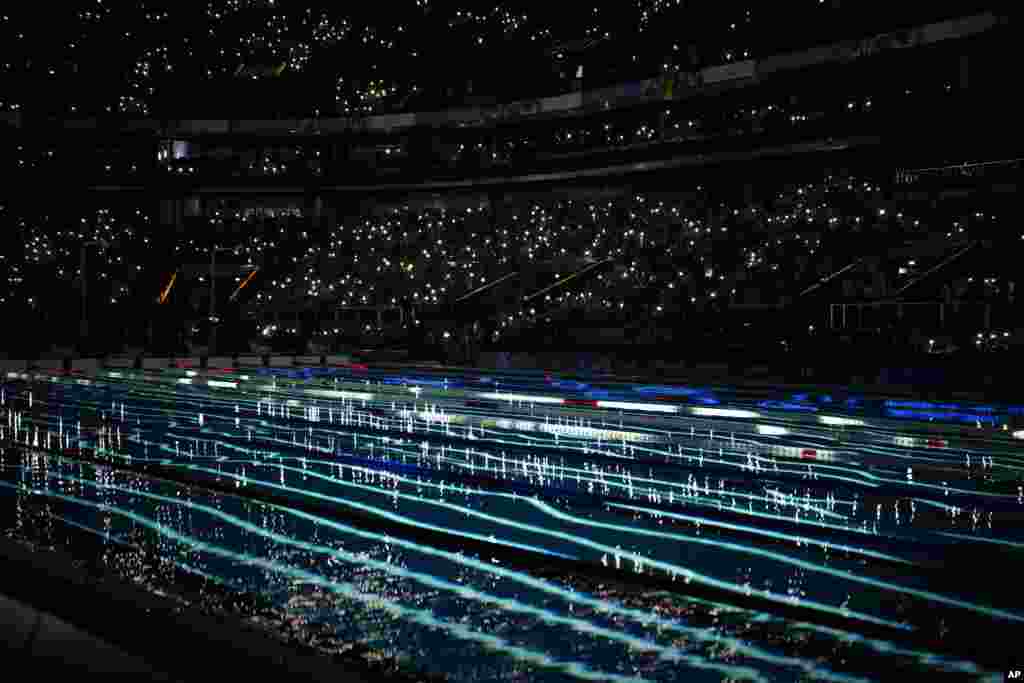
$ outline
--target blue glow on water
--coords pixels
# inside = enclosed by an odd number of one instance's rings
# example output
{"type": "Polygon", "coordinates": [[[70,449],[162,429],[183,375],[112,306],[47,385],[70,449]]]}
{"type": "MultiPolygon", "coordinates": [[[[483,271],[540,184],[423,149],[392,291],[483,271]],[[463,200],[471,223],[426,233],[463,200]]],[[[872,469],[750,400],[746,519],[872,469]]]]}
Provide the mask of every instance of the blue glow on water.
{"type": "Polygon", "coordinates": [[[818,408],[812,405],[808,405],[784,401],[765,400],[758,403],[758,407],[767,409],[780,410],[792,412],[817,412],[818,408]]]}
{"type": "Polygon", "coordinates": [[[920,420],[937,420],[973,424],[977,422],[990,425],[1000,424],[1006,420],[1000,416],[980,415],[951,412],[940,412],[920,410],[899,410],[890,408],[885,411],[887,415],[898,418],[920,420]]]}
{"type": "Polygon", "coordinates": [[[585,383],[571,380],[552,380],[549,384],[551,387],[568,391],[585,391],[590,389],[590,385],[585,383]]]}
{"type": "Polygon", "coordinates": [[[688,387],[657,385],[647,385],[643,386],[633,387],[633,391],[639,393],[647,395],[687,396],[692,396],[706,393],[707,390],[688,387]]]}
{"type": "MultiPolygon", "coordinates": [[[[885,406],[889,408],[910,408],[922,410],[928,410],[936,408],[940,406],[936,406],[933,402],[919,401],[893,400],[885,400],[885,406]]],[[[955,404],[950,405],[942,406],[941,407],[945,409],[957,409],[960,407],[955,404]]]]}

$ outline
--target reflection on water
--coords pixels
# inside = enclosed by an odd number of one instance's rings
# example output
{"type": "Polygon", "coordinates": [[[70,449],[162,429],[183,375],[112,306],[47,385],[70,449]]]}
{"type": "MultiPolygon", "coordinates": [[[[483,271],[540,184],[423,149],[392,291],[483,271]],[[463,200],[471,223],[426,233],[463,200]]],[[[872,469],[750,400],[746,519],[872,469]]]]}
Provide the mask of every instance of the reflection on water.
{"type": "Polygon", "coordinates": [[[1024,606],[997,582],[951,581],[938,560],[966,544],[1010,553],[1020,542],[1021,495],[1012,482],[1022,463],[1011,446],[956,451],[896,442],[884,427],[860,425],[856,448],[832,430],[795,424],[757,432],[726,421],[665,418],[663,422],[545,414],[532,405],[487,407],[397,400],[367,391],[311,400],[300,391],[245,394],[126,382],[85,386],[59,383],[5,386],[0,437],[17,446],[6,455],[0,491],[3,525],[10,535],[71,551],[161,590],[194,585],[192,604],[246,595],[242,613],[319,649],[468,681],[515,680],[870,680],[889,670],[915,675],[939,671],[978,676],[993,669],[996,653],[958,650],[959,641],[1024,624],[1024,606]],[[592,566],[594,576],[566,570],[568,560],[592,566]]]}

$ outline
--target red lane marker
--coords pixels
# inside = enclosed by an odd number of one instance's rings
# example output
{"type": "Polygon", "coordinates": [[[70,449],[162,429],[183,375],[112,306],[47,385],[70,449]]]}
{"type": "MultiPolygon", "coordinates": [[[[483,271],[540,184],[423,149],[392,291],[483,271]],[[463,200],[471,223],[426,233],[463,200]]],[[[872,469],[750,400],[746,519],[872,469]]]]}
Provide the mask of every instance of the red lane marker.
{"type": "Polygon", "coordinates": [[[573,399],[563,399],[563,405],[568,406],[587,407],[594,408],[598,408],[598,402],[595,400],[573,399]]]}
{"type": "Polygon", "coordinates": [[[817,451],[814,449],[803,449],[800,453],[800,459],[817,459],[817,451]]]}
{"type": "Polygon", "coordinates": [[[942,439],[927,439],[927,448],[944,448],[947,446],[947,442],[942,439]]]}
{"type": "Polygon", "coordinates": [[[368,370],[368,365],[363,364],[359,363],[354,363],[340,362],[332,365],[332,367],[350,369],[355,370],[364,371],[368,370]]]}

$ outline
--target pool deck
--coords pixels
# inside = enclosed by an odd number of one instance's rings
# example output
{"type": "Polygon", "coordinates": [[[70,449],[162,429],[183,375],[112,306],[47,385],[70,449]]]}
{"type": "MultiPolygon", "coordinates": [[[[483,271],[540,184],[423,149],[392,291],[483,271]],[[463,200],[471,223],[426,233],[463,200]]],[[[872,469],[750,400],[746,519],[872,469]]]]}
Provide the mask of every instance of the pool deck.
{"type": "Polygon", "coordinates": [[[218,673],[293,681],[381,681],[381,677],[337,665],[322,655],[302,653],[239,619],[209,616],[111,576],[93,578],[76,569],[69,554],[60,551],[34,550],[10,539],[0,538],[0,561],[4,569],[4,595],[0,597],[0,637],[7,645],[8,658],[24,662],[36,673],[87,671],[95,673],[131,673],[149,680],[205,680],[218,673]]]}
{"type": "Polygon", "coordinates": [[[45,674],[50,676],[84,670],[100,673],[129,674],[151,680],[169,681],[174,679],[168,675],[156,671],[146,662],[88,634],[51,614],[44,613],[24,603],[0,595],[0,632],[6,648],[6,660],[32,669],[36,675],[45,674]]]}

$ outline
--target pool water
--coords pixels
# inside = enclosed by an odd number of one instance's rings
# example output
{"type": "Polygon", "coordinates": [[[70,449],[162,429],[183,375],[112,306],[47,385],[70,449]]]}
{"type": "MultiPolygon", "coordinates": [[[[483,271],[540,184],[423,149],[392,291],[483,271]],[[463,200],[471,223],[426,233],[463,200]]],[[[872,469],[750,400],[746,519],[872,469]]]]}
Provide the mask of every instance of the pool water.
{"type": "Polygon", "coordinates": [[[444,674],[452,680],[878,680],[894,670],[916,676],[943,671],[966,677],[1000,676],[1007,658],[994,634],[1016,633],[1024,622],[1024,603],[1013,586],[1022,538],[1018,448],[1008,440],[930,447],[888,423],[860,424],[840,440],[832,429],[759,415],[761,432],[733,419],[557,409],[544,413],[528,400],[468,407],[434,387],[431,402],[411,393],[406,400],[373,388],[364,396],[312,397],[303,387],[211,387],[131,381],[12,383],[4,386],[1,437],[9,444],[0,487],[8,529],[90,554],[101,546],[138,547],[181,571],[261,599],[292,621],[338,643],[358,643],[411,669],[444,674]]]}

